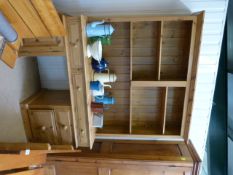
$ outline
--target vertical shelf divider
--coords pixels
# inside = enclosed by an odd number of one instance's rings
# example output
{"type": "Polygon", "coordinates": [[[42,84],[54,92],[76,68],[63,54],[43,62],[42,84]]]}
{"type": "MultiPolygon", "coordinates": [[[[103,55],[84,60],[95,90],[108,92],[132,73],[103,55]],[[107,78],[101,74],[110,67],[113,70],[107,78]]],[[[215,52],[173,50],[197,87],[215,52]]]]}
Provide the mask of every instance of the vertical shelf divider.
{"type": "Polygon", "coordinates": [[[168,92],[168,87],[165,87],[163,93],[163,97],[162,97],[163,99],[162,106],[163,104],[162,109],[162,117],[161,121],[162,131],[163,136],[165,133],[166,121],[167,107],[168,92]]]}
{"type": "Polygon", "coordinates": [[[133,75],[133,22],[130,22],[130,104],[129,108],[130,106],[129,114],[130,112],[129,121],[129,133],[132,134],[132,88],[131,84],[133,76],[132,73],[133,75]]]}
{"type": "Polygon", "coordinates": [[[160,80],[161,66],[162,49],[163,31],[163,21],[161,21],[159,26],[158,27],[159,33],[158,31],[157,39],[158,37],[157,41],[158,39],[157,44],[157,55],[158,59],[157,64],[157,80],[160,80]]]}

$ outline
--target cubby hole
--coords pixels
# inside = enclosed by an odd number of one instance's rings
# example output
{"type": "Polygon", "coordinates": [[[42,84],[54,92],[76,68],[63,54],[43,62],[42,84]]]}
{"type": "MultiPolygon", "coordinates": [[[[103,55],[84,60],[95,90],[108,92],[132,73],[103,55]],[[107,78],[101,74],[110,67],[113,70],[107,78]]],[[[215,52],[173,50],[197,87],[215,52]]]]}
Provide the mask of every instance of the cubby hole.
{"type": "Polygon", "coordinates": [[[163,24],[162,40],[161,51],[160,80],[186,80],[187,76],[188,65],[190,49],[191,34],[192,28],[192,21],[164,21],[163,24]]]}
{"type": "Polygon", "coordinates": [[[163,95],[163,88],[156,88],[152,87],[154,88],[133,88],[131,94],[132,92],[132,134],[136,134],[153,135],[161,134],[162,130],[163,113],[162,109],[163,95]]]}
{"type": "Polygon", "coordinates": [[[168,90],[167,98],[166,115],[165,135],[180,135],[182,122],[183,113],[183,109],[185,94],[185,88],[181,87],[169,87],[168,90]]]}
{"type": "Polygon", "coordinates": [[[159,51],[158,53],[159,46],[159,42],[161,30],[161,22],[153,21],[147,21],[145,22],[134,22],[130,25],[132,25],[132,57],[132,80],[135,81],[151,81],[158,80],[158,61],[159,51]]]}
{"type": "Polygon", "coordinates": [[[113,96],[116,100],[116,104],[112,105],[105,106],[104,117],[104,124],[102,129],[98,129],[97,133],[120,134],[129,134],[129,118],[130,90],[130,22],[114,22],[110,24],[115,28],[115,30],[111,37],[112,41],[112,44],[107,46],[103,46],[103,56],[109,63],[110,72],[117,74],[117,81],[113,83],[109,83],[113,88],[105,88],[105,92],[113,96]]]}

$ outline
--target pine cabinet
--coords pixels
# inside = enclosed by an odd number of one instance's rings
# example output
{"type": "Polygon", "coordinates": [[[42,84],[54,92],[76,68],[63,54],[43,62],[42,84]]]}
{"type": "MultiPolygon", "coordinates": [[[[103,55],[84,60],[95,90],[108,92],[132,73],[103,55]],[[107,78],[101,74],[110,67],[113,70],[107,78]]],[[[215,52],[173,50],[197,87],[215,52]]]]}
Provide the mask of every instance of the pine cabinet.
{"type": "Polygon", "coordinates": [[[95,139],[114,139],[137,140],[187,140],[191,117],[196,74],[198,60],[203,18],[203,13],[186,16],[152,16],[148,17],[144,16],[129,17],[125,16],[121,17],[89,17],[85,16],[75,17],[64,17],[63,19],[67,32],[67,36],[65,40],[70,86],[72,109],[73,115],[78,117],[73,121],[77,127],[76,135],[78,145],[92,148],[95,139]],[[103,128],[99,129],[95,129],[92,125],[93,115],[91,111],[90,106],[92,99],[89,83],[93,78],[93,72],[91,66],[91,59],[87,58],[86,47],[87,47],[86,24],[93,21],[103,21],[112,25],[115,30],[111,37],[112,44],[107,46],[103,46],[103,56],[109,63],[110,71],[117,75],[117,81],[111,84],[112,88],[104,90],[116,99],[116,103],[104,111],[104,121],[103,128]]]}
{"type": "Polygon", "coordinates": [[[21,109],[25,128],[29,141],[34,142],[41,142],[53,144],[74,144],[74,137],[73,133],[74,129],[73,126],[69,91],[49,90],[43,90],[30,97],[21,103],[21,109]]]}

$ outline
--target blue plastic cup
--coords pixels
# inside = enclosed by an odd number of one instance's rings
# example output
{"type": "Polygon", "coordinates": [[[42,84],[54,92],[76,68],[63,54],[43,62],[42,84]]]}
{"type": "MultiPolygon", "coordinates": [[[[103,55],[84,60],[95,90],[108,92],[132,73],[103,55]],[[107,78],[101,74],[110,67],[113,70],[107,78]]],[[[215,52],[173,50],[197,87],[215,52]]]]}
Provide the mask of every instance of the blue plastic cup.
{"type": "Polygon", "coordinates": [[[101,90],[102,86],[101,82],[99,81],[90,81],[90,89],[92,90],[96,90],[97,91],[101,90]]]}
{"type": "Polygon", "coordinates": [[[95,102],[106,104],[115,104],[115,98],[107,96],[96,96],[95,98],[95,102]]]}

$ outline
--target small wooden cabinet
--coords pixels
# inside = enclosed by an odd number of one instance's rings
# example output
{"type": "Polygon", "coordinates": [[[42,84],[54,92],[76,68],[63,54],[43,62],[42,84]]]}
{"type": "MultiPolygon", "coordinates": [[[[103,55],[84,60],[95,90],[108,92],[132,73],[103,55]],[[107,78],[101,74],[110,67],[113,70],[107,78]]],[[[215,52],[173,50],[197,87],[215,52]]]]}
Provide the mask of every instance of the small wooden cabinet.
{"type": "Polygon", "coordinates": [[[54,144],[73,144],[73,129],[71,108],[70,101],[70,96],[69,91],[61,91],[43,90],[21,103],[21,108],[23,116],[25,127],[29,141],[38,142],[42,142],[54,144]]]}

